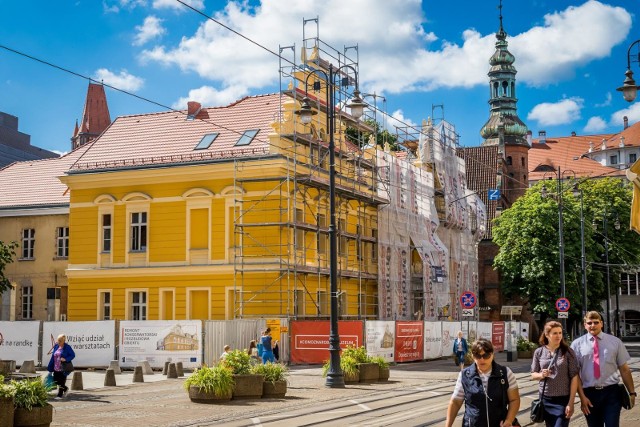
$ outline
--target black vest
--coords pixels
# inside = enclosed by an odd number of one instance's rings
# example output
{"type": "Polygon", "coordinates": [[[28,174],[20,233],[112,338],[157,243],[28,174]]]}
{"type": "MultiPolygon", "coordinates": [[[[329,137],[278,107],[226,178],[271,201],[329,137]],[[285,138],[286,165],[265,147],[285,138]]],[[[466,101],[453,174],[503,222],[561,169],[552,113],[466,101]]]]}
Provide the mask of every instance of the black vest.
{"type": "Polygon", "coordinates": [[[501,421],[505,420],[508,410],[508,400],[507,391],[509,386],[506,367],[500,366],[494,361],[492,364],[492,370],[488,382],[486,393],[483,386],[482,381],[477,371],[475,363],[463,370],[461,377],[465,398],[465,410],[463,422],[463,427],[499,427],[501,421]]]}

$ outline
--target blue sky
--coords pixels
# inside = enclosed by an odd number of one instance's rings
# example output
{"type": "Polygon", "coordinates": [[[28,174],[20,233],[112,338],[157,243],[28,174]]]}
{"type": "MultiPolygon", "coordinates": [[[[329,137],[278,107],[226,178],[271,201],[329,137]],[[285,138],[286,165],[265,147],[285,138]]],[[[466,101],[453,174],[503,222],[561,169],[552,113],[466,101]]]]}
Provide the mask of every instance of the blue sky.
{"type": "MultiPolygon", "coordinates": [[[[337,48],[358,45],[361,91],[385,96],[387,113],[405,124],[415,125],[432,115],[432,105],[444,105],[434,114],[454,124],[464,146],[477,146],[482,141],[478,132],[488,118],[488,60],[493,52],[498,24],[498,0],[459,0],[455,2],[400,0],[250,0],[239,3],[213,0],[183,0],[189,4],[277,53],[279,46],[302,45],[302,19],[319,17],[319,38],[337,48]]],[[[188,100],[198,100],[207,106],[222,106],[248,95],[277,92],[279,88],[279,59],[173,0],[94,0],[21,2],[0,0],[0,44],[134,93],[164,105],[184,109],[188,100]]],[[[573,130],[581,135],[620,131],[624,114],[633,123],[640,120],[640,103],[628,104],[615,89],[623,82],[628,45],[640,37],[639,0],[504,0],[503,16],[510,51],[516,56],[518,113],[536,137],[539,130],[546,130],[548,136],[568,136],[573,130]]],[[[19,117],[20,131],[31,135],[31,144],[58,152],[68,152],[75,120],[81,117],[88,81],[0,48],[0,110],[19,117]]],[[[107,88],[111,117],[159,111],[163,108],[107,88]]],[[[640,81],[640,65],[631,65],[640,81]]]]}

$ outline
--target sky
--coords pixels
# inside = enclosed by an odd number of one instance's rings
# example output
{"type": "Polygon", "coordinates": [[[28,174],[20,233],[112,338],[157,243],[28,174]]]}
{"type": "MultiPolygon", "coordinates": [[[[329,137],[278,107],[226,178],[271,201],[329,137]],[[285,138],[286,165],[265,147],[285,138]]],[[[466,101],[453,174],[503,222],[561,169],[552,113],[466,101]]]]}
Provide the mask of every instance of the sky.
{"type": "MultiPolygon", "coordinates": [[[[454,124],[462,146],[476,146],[483,142],[479,132],[489,116],[489,59],[495,50],[495,35],[499,27],[499,0],[459,0],[455,2],[404,0],[253,0],[238,1],[182,0],[202,15],[175,0],[72,0],[23,2],[0,0],[0,111],[19,117],[19,131],[30,135],[32,145],[60,153],[68,152],[75,121],[81,118],[89,80],[78,76],[90,77],[137,96],[106,88],[112,121],[118,116],[164,111],[168,108],[186,109],[187,100],[196,100],[207,106],[223,106],[250,95],[279,92],[279,47],[302,46],[304,19],[318,18],[317,34],[315,23],[304,26],[306,37],[316,37],[340,50],[345,46],[357,46],[360,87],[388,115],[385,125],[394,131],[394,126],[415,126],[431,116],[454,124]]],[[[632,124],[640,120],[640,102],[627,103],[615,89],[623,83],[629,45],[640,36],[640,0],[503,0],[502,16],[510,52],[515,56],[518,114],[535,136],[544,129],[548,137],[613,133],[621,131],[624,115],[632,124]]],[[[632,64],[636,79],[640,81],[640,64],[632,64]]]]}

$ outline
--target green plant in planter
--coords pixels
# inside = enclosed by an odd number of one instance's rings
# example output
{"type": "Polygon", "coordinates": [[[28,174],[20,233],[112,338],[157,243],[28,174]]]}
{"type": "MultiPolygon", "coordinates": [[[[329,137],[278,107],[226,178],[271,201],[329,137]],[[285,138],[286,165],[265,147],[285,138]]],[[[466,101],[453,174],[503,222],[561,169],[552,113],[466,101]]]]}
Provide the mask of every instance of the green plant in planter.
{"type": "Polygon", "coordinates": [[[217,396],[230,396],[233,391],[234,383],[233,375],[230,369],[220,365],[211,367],[205,365],[200,368],[195,370],[185,381],[183,386],[187,391],[191,386],[200,388],[204,393],[213,393],[217,396]]]}
{"type": "Polygon", "coordinates": [[[390,365],[383,357],[379,356],[375,356],[370,358],[370,362],[373,363],[377,364],[380,368],[388,368],[390,365]]]}
{"type": "Polygon", "coordinates": [[[537,344],[530,341],[526,339],[521,336],[519,336],[517,340],[517,351],[533,351],[538,347],[537,344]]]}
{"type": "Polygon", "coordinates": [[[277,381],[285,381],[288,374],[288,369],[286,365],[279,363],[271,363],[269,362],[265,364],[260,364],[252,366],[251,373],[263,376],[265,381],[273,383],[277,381]]]}
{"type": "Polygon", "coordinates": [[[221,365],[231,370],[232,374],[241,375],[250,374],[252,365],[250,356],[246,350],[241,350],[237,349],[232,351],[228,353],[224,359],[220,361],[220,365],[221,365]]]}
{"type": "Polygon", "coordinates": [[[13,387],[9,384],[4,384],[3,380],[0,380],[0,399],[4,398],[6,399],[13,398],[15,393],[15,391],[13,387]]]}
{"type": "Polygon", "coordinates": [[[358,347],[347,345],[345,349],[342,350],[342,357],[350,357],[356,360],[356,363],[370,363],[370,358],[366,351],[366,349],[364,346],[358,347]]]}
{"type": "MultiPolygon", "coordinates": [[[[343,374],[348,375],[359,375],[358,363],[356,359],[349,355],[345,356],[343,355],[340,359],[340,366],[343,374]]],[[[330,360],[327,360],[323,366],[322,371],[323,377],[326,377],[330,366],[330,360]]]]}
{"type": "Polygon", "coordinates": [[[23,408],[29,410],[35,407],[43,407],[47,405],[49,397],[48,392],[51,388],[45,386],[41,378],[37,379],[16,381],[12,379],[10,386],[13,390],[14,400],[14,406],[17,408],[23,408]]]}

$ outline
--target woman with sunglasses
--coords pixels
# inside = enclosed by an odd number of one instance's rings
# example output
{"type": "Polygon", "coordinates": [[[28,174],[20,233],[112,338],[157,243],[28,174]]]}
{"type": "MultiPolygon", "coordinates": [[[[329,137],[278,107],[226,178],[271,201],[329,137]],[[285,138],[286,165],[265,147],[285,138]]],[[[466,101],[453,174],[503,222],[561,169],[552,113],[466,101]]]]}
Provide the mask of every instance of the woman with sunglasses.
{"type": "Polygon", "coordinates": [[[520,406],[520,398],[516,378],[511,369],[497,364],[494,360],[494,351],[492,343],[485,339],[479,339],[471,345],[473,358],[475,363],[460,372],[447,411],[446,427],[451,427],[464,401],[465,410],[462,427],[504,427],[519,426],[516,416],[520,406]]]}
{"type": "Polygon", "coordinates": [[[544,420],[547,427],[567,427],[574,412],[574,400],[578,385],[579,366],[574,352],[569,347],[564,339],[562,325],[556,321],[549,321],[545,325],[539,341],[540,346],[534,353],[531,367],[532,379],[539,382],[539,393],[543,393],[542,400],[544,408],[544,420]]]}

